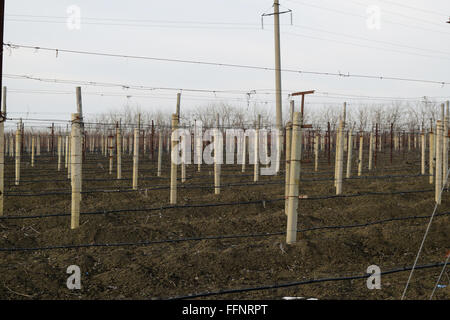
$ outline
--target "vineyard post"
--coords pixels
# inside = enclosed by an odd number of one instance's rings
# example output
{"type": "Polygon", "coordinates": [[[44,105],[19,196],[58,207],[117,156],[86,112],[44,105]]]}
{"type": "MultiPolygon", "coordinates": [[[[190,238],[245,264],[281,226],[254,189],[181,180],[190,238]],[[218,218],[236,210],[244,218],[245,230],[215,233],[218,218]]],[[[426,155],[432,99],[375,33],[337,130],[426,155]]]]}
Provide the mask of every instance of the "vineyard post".
{"type": "Polygon", "coordinates": [[[408,152],[412,151],[411,150],[411,132],[407,132],[407,137],[408,137],[407,141],[408,145],[408,152]]]}
{"type": "MultiPolygon", "coordinates": [[[[183,184],[186,180],[186,167],[185,158],[184,153],[183,155],[183,157],[181,159],[181,181],[183,184]]],[[[185,143],[186,135],[182,135],[184,136],[180,137],[180,143],[186,144],[185,143]]],[[[183,153],[186,151],[187,150],[183,150],[183,153]]]]}
{"type": "MultiPolygon", "coordinates": [[[[448,168],[448,114],[445,115],[443,119],[443,129],[442,136],[443,142],[442,140],[443,156],[443,160],[442,158],[443,164],[443,168],[442,173],[443,179],[443,183],[447,184],[446,181],[447,174],[448,168]]],[[[444,104],[441,105],[444,107],[444,104]]]]}
{"type": "Polygon", "coordinates": [[[348,139],[347,158],[347,164],[346,177],[348,180],[351,176],[351,172],[352,154],[353,138],[352,134],[352,130],[350,127],[348,134],[348,139]]]}
{"type": "MultiPolygon", "coordinates": [[[[288,199],[290,182],[289,184],[290,172],[290,164],[291,148],[292,142],[291,144],[292,134],[292,122],[289,121],[286,126],[286,138],[285,159],[285,163],[286,161],[285,170],[285,199],[287,199],[288,199]]],[[[285,213],[287,216],[288,212],[288,201],[286,200],[285,203],[285,213]]]]}
{"type": "Polygon", "coordinates": [[[147,144],[148,142],[147,131],[145,128],[143,131],[143,149],[142,147],[143,151],[143,155],[145,156],[147,149],[147,144]]]}
{"type": "Polygon", "coordinates": [[[129,155],[132,155],[133,149],[133,135],[130,133],[128,137],[128,149],[129,155]]]}
{"type": "Polygon", "coordinates": [[[247,144],[247,137],[244,132],[242,140],[243,147],[242,158],[242,167],[241,172],[244,173],[246,169],[246,162],[247,144]]]}
{"type": "Polygon", "coordinates": [[[161,130],[159,130],[158,135],[158,159],[157,176],[160,177],[161,177],[161,173],[162,159],[162,134],[161,130]]]}
{"type": "Polygon", "coordinates": [[[375,169],[377,166],[377,158],[378,144],[379,140],[378,127],[378,123],[376,123],[375,135],[375,139],[374,154],[374,163],[375,169]]]}
{"type": "Polygon", "coordinates": [[[429,175],[430,173],[429,182],[431,184],[433,184],[434,180],[433,178],[434,170],[434,156],[435,152],[434,151],[435,147],[434,142],[434,134],[431,127],[431,130],[429,134],[429,145],[430,143],[429,152],[429,175]]]}
{"type": "Polygon", "coordinates": [[[71,172],[72,164],[71,166],[72,160],[71,156],[72,152],[72,137],[71,139],[72,134],[70,132],[70,136],[68,142],[68,151],[69,155],[68,162],[67,178],[70,179],[71,177],[71,172]]]}
{"type": "Polygon", "coordinates": [[[14,147],[15,146],[14,141],[14,134],[11,134],[10,137],[10,157],[14,158],[13,157],[15,156],[14,147]]]}
{"type": "Polygon", "coordinates": [[[341,120],[339,126],[338,132],[339,134],[338,147],[339,149],[337,151],[338,155],[337,160],[337,171],[336,194],[338,195],[342,194],[342,186],[343,170],[344,148],[345,141],[344,136],[344,120],[341,120]]]}
{"type": "Polygon", "coordinates": [[[373,156],[373,141],[374,136],[372,131],[370,132],[369,145],[369,149],[368,170],[371,171],[373,166],[372,160],[373,156]]]}
{"type": "Polygon", "coordinates": [[[435,177],[436,175],[435,182],[435,200],[437,204],[441,204],[441,197],[440,195],[442,187],[442,167],[443,169],[442,163],[443,151],[442,146],[443,130],[442,125],[442,121],[437,119],[436,130],[436,166],[435,177]]]}
{"type": "Polygon", "coordinates": [[[16,143],[15,162],[15,185],[19,185],[20,181],[20,173],[21,155],[21,147],[22,137],[21,139],[22,133],[22,127],[21,122],[20,120],[16,133],[16,143]]]}
{"type": "Polygon", "coordinates": [[[37,140],[36,151],[36,155],[39,156],[41,155],[41,143],[40,136],[38,133],[37,140]]]}
{"type": "Polygon", "coordinates": [[[151,130],[151,134],[150,149],[150,154],[151,160],[154,160],[154,147],[155,133],[154,124],[154,120],[152,120],[151,130]]]}
{"type": "Polygon", "coordinates": [[[171,148],[171,170],[170,191],[170,204],[176,204],[177,202],[177,165],[173,158],[173,153],[178,151],[177,145],[177,141],[174,136],[175,130],[177,130],[178,124],[178,115],[176,114],[172,114],[172,134],[171,141],[172,145],[171,148]]]}
{"type": "Polygon", "coordinates": [[[114,151],[113,153],[114,147],[114,137],[112,134],[107,136],[109,141],[108,145],[109,153],[109,174],[112,175],[113,167],[113,161],[114,151]]]}
{"type": "MultiPolygon", "coordinates": [[[[446,144],[447,150],[445,154],[446,158],[447,158],[445,164],[446,172],[445,176],[447,177],[448,171],[449,170],[448,165],[448,151],[449,147],[450,137],[448,133],[450,128],[450,101],[446,101],[446,116],[447,114],[446,122],[447,128],[444,133],[446,144]]],[[[447,178],[446,183],[447,189],[450,184],[450,182],[447,178]]]]}
{"type": "Polygon", "coordinates": [[[105,158],[109,156],[108,154],[109,148],[109,136],[106,132],[105,130],[104,137],[104,156],[105,158]]]}
{"type": "Polygon", "coordinates": [[[338,165],[338,161],[340,149],[339,147],[340,143],[340,137],[341,139],[339,128],[339,126],[337,131],[336,129],[336,139],[335,150],[335,154],[334,179],[334,186],[337,187],[338,165]]]}
{"type": "Polygon", "coordinates": [[[117,179],[121,179],[122,177],[122,142],[121,129],[119,126],[118,122],[116,122],[116,143],[117,163],[117,179]]]}
{"type": "Polygon", "coordinates": [[[139,158],[139,138],[140,132],[139,128],[135,128],[134,131],[134,144],[133,163],[133,177],[132,188],[135,190],[139,189],[138,188],[138,168],[139,162],[138,164],[139,158]]]}
{"type": "Polygon", "coordinates": [[[52,160],[54,157],[54,123],[52,123],[51,132],[51,150],[52,160]]]}
{"type": "Polygon", "coordinates": [[[3,87],[2,107],[1,111],[3,119],[1,119],[0,126],[0,216],[3,216],[4,208],[4,177],[5,155],[5,143],[4,126],[4,122],[6,119],[6,104],[7,88],[3,87]]]}
{"type": "Polygon", "coordinates": [[[61,135],[58,135],[57,138],[57,149],[58,155],[57,170],[60,171],[61,169],[61,164],[62,150],[61,135]]]}
{"type": "Polygon", "coordinates": [[[328,136],[327,142],[328,160],[328,164],[330,167],[331,163],[331,154],[330,156],[331,150],[331,133],[330,122],[328,122],[327,125],[327,138],[328,136]]]}
{"type": "Polygon", "coordinates": [[[421,174],[424,175],[425,175],[425,156],[426,142],[424,130],[422,128],[421,137],[421,174]]]}
{"type": "Polygon", "coordinates": [[[200,172],[201,172],[202,157],[202,147],[203,141],[202,137],[203,131],[202,133],[202,128],[198,128],[195,120],[195,130],[194,135],[196,152],[197,156],[197,171],[200,172]]]}
{"type": "Polygon", "coordinates": [[[82,177],[82,150],[81,121],[79,113],[74,113],[71,117],[72,122],[71,129],[71,184],[72,190],[71,213],[71,229],[77,229],[79,226],[80,211],[81,199],[82,177]]]}
{"type": "Polygon", "coordinates": [[[222,152],[222,150],[218,151],[221,147],[220,140],[220,131],[219,114],[217,114],[216,117],[216,127],[214,131],[214,177],[215,193],[216,195],[220,194],[221,189],[220,188],[220,176],[221,166],[219,162],[219,156],[222,152]]]}
{"type": "Polygon", "coordinates": [[[65,141],[65,168],[68,168],[68,166],[69,160],[68,162],[69,156],[69,137],[67,133],[66,132],[65,141]]]}
{"type": "Polygon", "coordinates": [[[390,162],[392,165],[393,159],[393,123],[391,123],[390,130],[390,162]]]}
{"type": "Polygon", "coordinates": [[[255,149],[254,162],[255,160],[254,167],[254,182],[258,182],[259,178],[259,133],[260,125],[261,115],[258,115],[257,122],[256,121],[255,140],[255,146],[254,151],[255,149]]]}
{"type": "Polygon", "coordinates": [[[288,215],[287,219],[286,242],[288,244],[295,243],[297,238],[297,223],[298,213],[297,213],[299,197],[299,189],[300,171],[302,147],[302,136],[301,125],[302,121],[300,112],[295,112],[292,126],[291,152],[290,163],[289,194],[286,200],[288,203],[288,215]]]}
{"type": "Polygon", "coordinates": [[[362,175],[363,163],[363,147],[364,137],[362,132],[360,133],[359,142],[359,150],[358,167],[358,176],[360,176],[362,175]]]}
{"type": "Polygon", "coordinates": [[[34,167],[35,161],[35,148],[36,142],[36,138],[33,134],[32,139],[31,156],[31,167],[34,167]]]}
{"type": "Polygon", "coordinates": [[[314,140],[314,144],[315,162],[315,172],[319,171],[318,170],[319,158],[319,134],[317,131],[315,134],[314,140]]]}

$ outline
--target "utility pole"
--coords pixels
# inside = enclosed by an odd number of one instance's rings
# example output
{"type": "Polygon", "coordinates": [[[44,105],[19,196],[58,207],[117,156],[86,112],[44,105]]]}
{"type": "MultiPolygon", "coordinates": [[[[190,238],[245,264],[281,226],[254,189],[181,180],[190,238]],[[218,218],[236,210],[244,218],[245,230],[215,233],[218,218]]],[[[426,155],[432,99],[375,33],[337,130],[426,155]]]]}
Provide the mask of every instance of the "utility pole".
{"type": "Polygon", "coordinates": [[[274,29],[275,51],[275,69],[276,75],[275,73],[276,95],[276,125],[278,130],[281,130],[282,124],[282,102],[281,93],[282,95],[281,86],[281,68],[280,45],[280,27],[279,18],[280,14],[279,9],[279,0],[274,0],[274,29]]]}
{"type": "MultiPolygon", "coordinates": [[[[3,50],[4,30],[4,22],[5,4],[5,0],[0,0],[0,42],[2,46],[2,47],[0,51],[0,88],[3,88],[2,80],[3,76],[3,50]]],[[[2,98],[0,96],[0,106],[1,104],[1,100],[2,98]]]]}

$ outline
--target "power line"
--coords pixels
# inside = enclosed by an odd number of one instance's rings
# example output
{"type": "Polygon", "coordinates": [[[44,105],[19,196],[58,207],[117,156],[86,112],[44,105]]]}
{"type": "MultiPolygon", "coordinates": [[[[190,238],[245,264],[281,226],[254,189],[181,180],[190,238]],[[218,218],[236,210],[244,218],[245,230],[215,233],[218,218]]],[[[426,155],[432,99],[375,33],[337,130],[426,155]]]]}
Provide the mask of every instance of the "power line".
{"type": "Polygon", "coordinates": [[[360,44],[348,42],[340,40],[330,39],[314,36],[303,34],[287,32],[284,33],[287,35],[313,39],[317,40],[333,42],[341,44],[349,45],[364,48],[374,49],[376,50],[387,51],[404,54],[423,57],[428,58],[437,59],[450,60],[450,57],[446,57],[434,56],[424,54],[405,51],[387,48],[383,48],[360,44]]]}
{"type": "Polygon", "coordinates": [[[380,0],[378,1],[389,3],[393,5],[402,7],[407,8],[412,10],[416,10],[422,13],[426,12],[430,14],[433,14],[441,17],[445,15],[442,12],[434,11],[427,9],[415,7],[403,4],[398,3],[398,2],[387,0],[380,0]]]}
{"type": "MultiPolygon", "coordinates": [[[[346,11],[339,10],[321,6],[316,4],[311,4],[303,2],[291,0],[288,0],[288,1],[302,5],[311,7],[322,10],[338,13],[344,15],[367,19],[367,17],[363,15],[359,14],[357,14],[346,11]]],[[[413,24],[405,24],[393,21],[388,20],[384,18],[383,21],[390,24],[404,26],[402,27],[418,29],[423,31],[427,31],[435,33],[445,34],[446,35],[450,35],[450,33],[445,31],[430,29],[419,26],[417,26],[413,24]]]]}
{"type": "MultiPolygon", "coordinates": [[[[210,62],[197,60],[175,59],[144,56],[118,54],[99,52],[53,48],[5,43],[4,45],[10,48],[24,48],[37,50],[52,51],[56,53],[64,52],[65,53],[91,55],[110,57],[148,60],[164,62],[169,62],[191,64],[214,66],[237,68],[241,68],[268,71],[275,71],[274,67],[267,67],[250,65],[210,62]]],[[[297,69],[281,69],[282,72],[326,76],[333,76],[345,78],[360,78],[382,80],[390,80],[412,82],[445,85],[450,84],[450,82],[444,81],[431,80],[386,76],[381,76],[362,74],[357,74],[329,72],[310,71],[297,69]]],[[[3,76],[10,78],[23,78],[42,81],[83,84],[90,85],[115,86],[146,90],[156,90],[161,88],[138,86],[131,86],[106,83],[100,84],[96,82],[53,79],[46,79],[23,75],[14,75],[6,74],[3,76]]],[[[223,91],[199,90],[189,89],[189,91],[218,92],[225,92],[223,91]]],[[[175,88],[163,88],[167,90],[182,90],[175,88]]]]}
{"type": "MultiPolygon", "coordinates": [[[[298,28],[311,30],[334,35],[342,36],[359,40],[378,43],[383,44],[417,50],[424,51],[441,54],[446,55],[450,55],[450,53],[444,51],[436,50],[425,48],[416,47],[393,42],[378,40],[371,39],[348,34],[331,31],[326,30],[312,27],[304,25],[295,25],[294,28],[298,28]]],[[[380,50],[384,48],[379,48],[380,50]]]]}
{"type": "MultiPolygon", "coordinates": [[[[355,94],[339,93],[320,91],[316,91],[316,95],[310,97],[313,98],[333,98],[356,99],[362,100],[407,101],[411,100],[422,101],[424,96],[408,97],[360,95],[355,94]]],[[[116,96],[127,97],[164,99],[166,98],[173,99],[172,94],[166,94],[152,95],[112,92],[94,92],[84,91],[83,95],[91,95],[111,97],[118,97],[116,96]]],[[[74,95],[75,91],[63,90],[46,90],[24,89],[8,88],[8,93],[39,94],[74,95]]],[[[215,96],[214,100],[204,96],[184,94],[185,100],[210,101],[215,101],[223,99],[235,101],[240,101],[247,102],[250,100],[243,98],[238,98],[227,96],[215,96]]],[[[273,93],[271,89],[253,89],[246,92],[254,91],[253,95],[267,95],[273,93]]],[[[250,102],[266,103],[276,101],[274,100],[262,100],[251,97],[250,102]]],[[[427,96],[427,98],[436,99],[449,99],[450,96],[427,96]]],[[[47,112],[28,112],[31,114],[50,114],[47,112]]],[[[293,92],[295,89],[285,89],[284,92],[293,92]]],[[[321,103],[329,103],[327,102],[314,102],[314,104],[321,103]]],[[[183,91],[188,91],[189,89],[180,88],[183,91]]],[[[7,112],[10,113],[18,113],[20,112],[7,112]]],[[[228,90],[230,91],[236,91],[238,90],[228,90]]],[[[24,111],[20,113],[28,113],[24,111]]],[[[242,94],[246,91],[242,91],[242,94]]],[[[312,102],[306,102],[307,104],[312,102]]]]}
{"type": "MultiPolygon", "coordinates": [[[[228,27],[223,29],[248,29],[259,30],[258,25],[257,24],[245,23],[219,22],[211,22],[179,21],[155,20],[116,19],[99,18],[82,18],[88,20],[120,21],[139,21],[159,23],[168,23],[168,26],[160,25],[137,25],[102,23],[91,23],[87,22],[86,24],[102,25],[150,27],[184,28],[187,26],[175,26],[173,24],[180,23],[206,25],[208,26],[213,25],[227,25],[252,26],[253,28],[248,27],[244,28],[228,27]]],[[[448,53],[441,51],[424,48],[420,48],[391,42],[381,41],[339,33],[328,31],[301,25],[291,25],[294,27],[328,33],[365,41],[386,44],[393,46],[402,47],[423,51],[433,52],[441,54],[448,55],[448,53]]],[[[25,20],[10,20],[7,21],[20,22],[31,22],[54,23],[66,23],[61,21],[25,20]]],[[[30,17],[37,17],[62,19],[66,19],[66,17],[49,16],[24,15],[11,15],[9,16],[30,17]]],[[[334,40],[334,42],[350,45],[365,47],[367,46],[343,42],[334,40]]],[[[388,49],[373,47],[368,47],[380,50],[393,51],[388,49]]],[[[202,27],[188,26],[186,28],[200,28],[202,27]]],[[[419,55],[424,57],[439,58],[437,57],[419,55]]],[[[405,52],[406,54],[417,55],[417,54],[405,52]]],[[[323,39],[327,41],[333,41],[328,39],[323,39]]],[[[214,29],[214,27],[210,27],[208,28],[214,29]]],[[[286,34],[290,33],[282,32],[286,34]]]]}
{"type": "MultiPolygon", "coordinates": [[[[397,16],[399,16],[407,19],[414,20],[414,22],[418,22],[417,21],[435,26],[442,27],[440,28],[445,28],[445,26],[440,23],[436,23],[436,22],[409,15],[397,11],[393,11],[382,8],[382,12],[397,16]]],[[[368,5],[367,3],[363,3],[355,0],[348,0],[351,2],[361,6],[367,7],[368,5]]],[[[443,16],[442,13],[441,16],[443,16]]]]}

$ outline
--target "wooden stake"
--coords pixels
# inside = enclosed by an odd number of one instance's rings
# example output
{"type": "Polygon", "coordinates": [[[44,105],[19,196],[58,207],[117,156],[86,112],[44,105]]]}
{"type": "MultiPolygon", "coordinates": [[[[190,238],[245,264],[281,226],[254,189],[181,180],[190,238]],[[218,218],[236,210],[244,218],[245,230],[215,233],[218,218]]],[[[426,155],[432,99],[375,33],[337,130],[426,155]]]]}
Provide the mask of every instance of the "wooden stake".
{"type": "Polygon", "coordinates": [[[299,192],[300,170],[301,170],[300,165],[302,150],[302,136],[301,125],[302,121],[300,112],[295,112],[294,116],[292,132],[291,148],[290,165],[289,194],[287,199],[288,203],[288,215],[287,219],[286,242],[288,244],[296,243],[297,238],[297,223],[298,215],[297,208],[298,210],[299,192]]]}
{"type": "Polygon", "coordinates": [[[79,227],[79,223],[81,200],[82,178],[82,147],[81,124],[80,117],[79,113],[74,113],[71,118],[72,122],[71,129],[71,184],[72,190],[71,213],[71,229],[76,229],[79,227]]]}

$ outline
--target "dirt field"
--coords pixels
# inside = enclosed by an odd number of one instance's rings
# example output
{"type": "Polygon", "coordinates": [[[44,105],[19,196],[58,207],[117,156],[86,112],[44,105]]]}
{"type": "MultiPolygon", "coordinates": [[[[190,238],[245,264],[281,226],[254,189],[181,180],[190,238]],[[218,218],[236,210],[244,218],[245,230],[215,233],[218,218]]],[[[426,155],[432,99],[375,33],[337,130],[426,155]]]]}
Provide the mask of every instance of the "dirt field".
{"type": "MultiPolygon", "coordinates": [[[[368,266],[375,264],[383,271],[412,265],[429,219],[410,219],[354,228],[334,229],[299,232],[297,244],[286,246],[284,234],[263,237],[156,243],[138,246],[68,248],[19,252],[0,252],[0,299],[159,299],[217,290],[253,287],[322,278],[364,274],[368,266]],[[68,290],[66,268],[70,265],[79,265],[82,273],[81,290],[68,290]]],[[[258,200],[257,204],[189,208],[82,215],[79,230],[70,230],[70,216],[0,220],[0,248],[32,248],[65,245],[126,243],[223,235],[239,235],[284,232],[287,227],[283,201],[267,201],[284,197],[284,173],[274,177],[261,177],[260,185],[253,185],[253,169],[250,165],[243,174],[240,166],[223,166],[222,184],[249,184],[225,187],[219,196],[213,194],[213,167],[203,165],[201,174],[192,166],[188,167],[187,188],[178,188],[179,205],[253,201],[258,200]]],[[[324,226],[342,226],[408,216],[430,216],[434,208],[434,192],[376,195],[318,200],[301,200],[299,206],[299,229],[324,226]]],[[[35,168],[30,168],[28,155],[23,160],[22,183],[15,187],[13,159],[7,157],[5,173],[5,216],[31,216],[70,212],[70,188],[66,169],[56,172],[56,160],[46,155],[37,159],[35,168]],[[14,196],[15,193],[56,193],[37,197],[14,196]]],[[[262,290],[213,296],[214,299],[279,299],[285,296],[298,296],[322,299],[400,299],[409,271],[382,276],[382,290],[368,290],[365,279],[318,283],[279,289],[262,290]]],[[[169,204],[168,160],[161,179],[156,178],[156,163],[149,160],[147,155],[140,160],[140,187],[154,190],[135,192],[97,192],[83,194],[82,213],[117,209],[158,208],[169,204]]],[[[131,157],[123,156],[123,181],[115,181],[115,171],[109,176],[107,159],[100,156],[88,154],[84,170],[83,190],[131,189],[131,157]]],[[[426,177],[371,179],[344,180],[344,194],[414,190],[435,190],[426,177]]],[[[322,157],[319,173],[313,173],[312,164],[303,163],[300,193],[310,197],[336,194],[333,183],[334,159],[330,167],[322,157]],[[323,181],[307,181],[319,178],[323,181]]],[[[433,223],[418,264],[442,262],[449,247],[450,216],[438,216],[433,223]]],[[[370,176],[399,175],[415,175],[420,173],[419,154],[402,155],[397,153],[391,166],[388,154],[379,156],[377,168],[370,172],[370,176]]],[[[428,299],[440,272],[440,267],[415,271],[407,296],[410,299],[428,299]]],[[[450,299],[449,286],[436,290],[435,299],[450,299]]],[[[446,191],[438,213],[450,211],[449,195],[446,191]]],[[[449,285],[448,275],[444,274],[441,284],[449,285]]],[[[356,176],[356,164],[353,171],[356,176]]]]}

